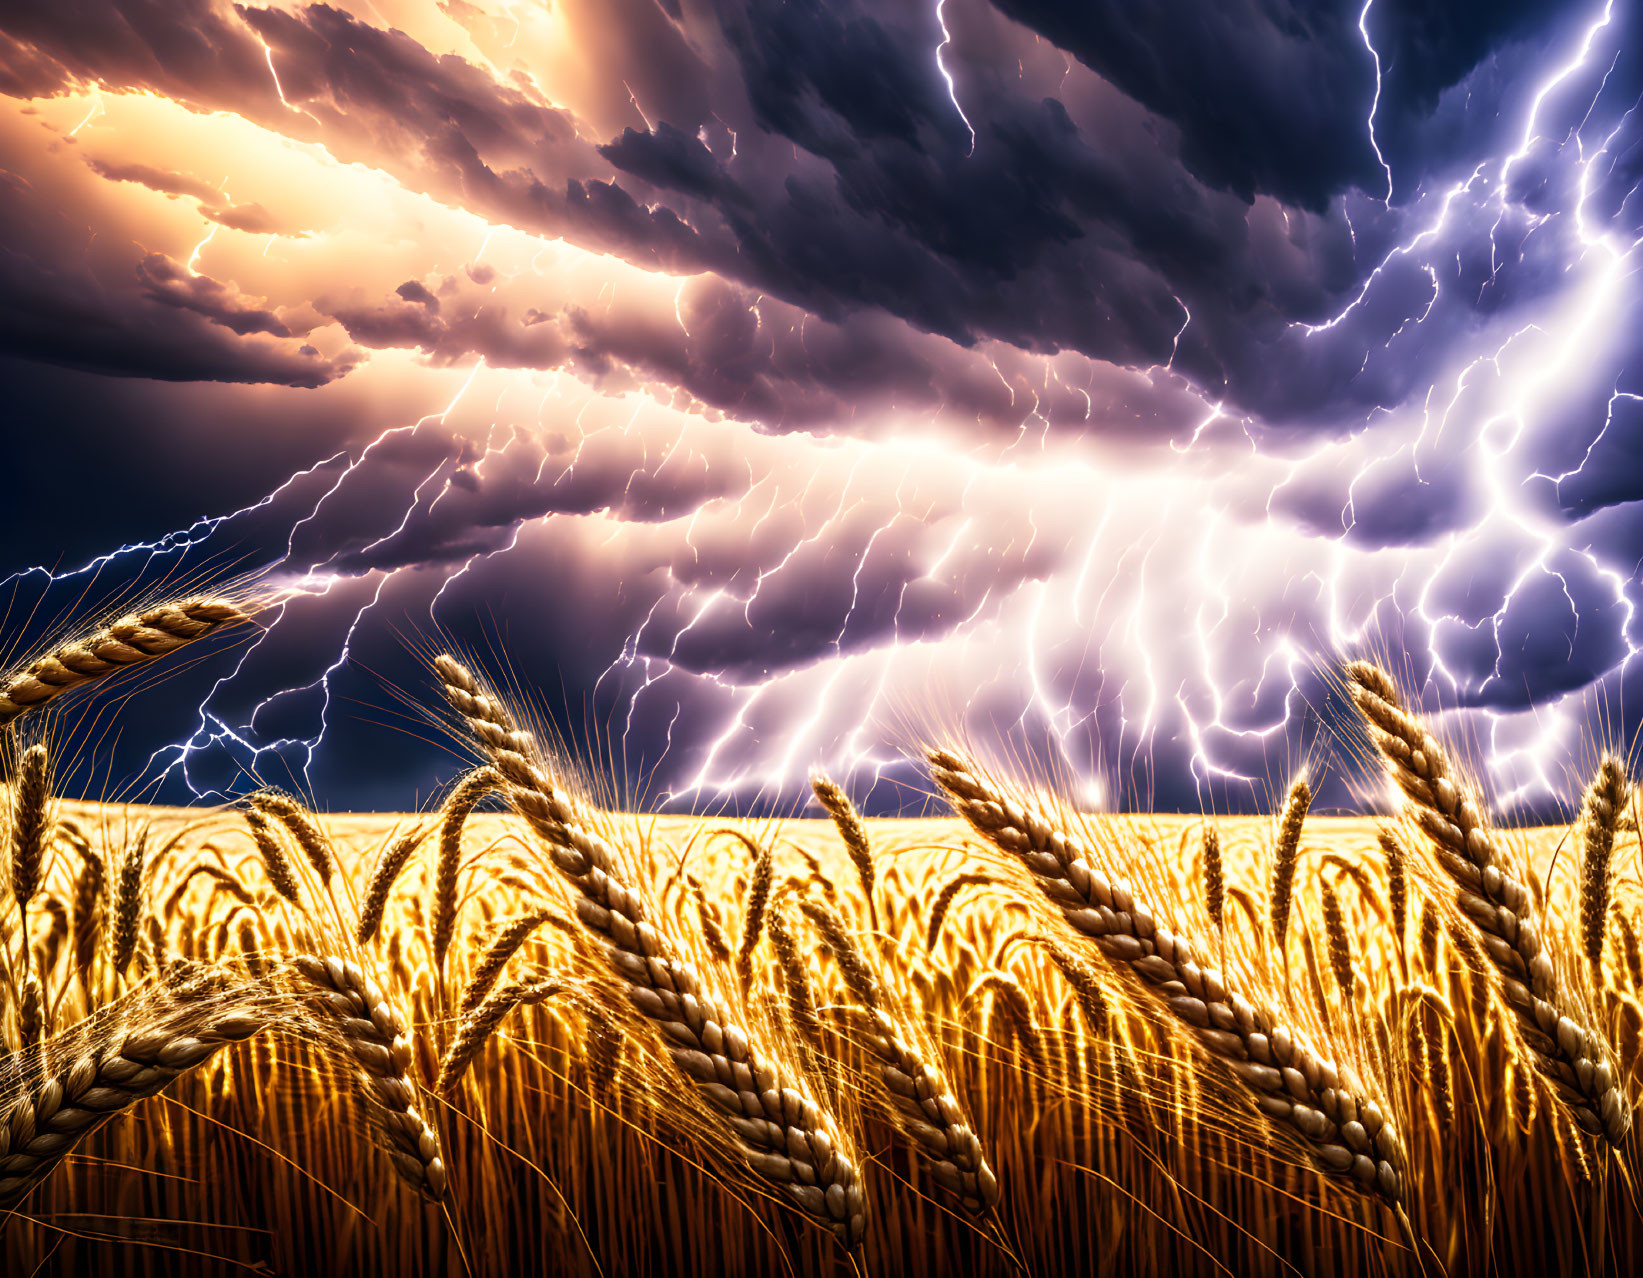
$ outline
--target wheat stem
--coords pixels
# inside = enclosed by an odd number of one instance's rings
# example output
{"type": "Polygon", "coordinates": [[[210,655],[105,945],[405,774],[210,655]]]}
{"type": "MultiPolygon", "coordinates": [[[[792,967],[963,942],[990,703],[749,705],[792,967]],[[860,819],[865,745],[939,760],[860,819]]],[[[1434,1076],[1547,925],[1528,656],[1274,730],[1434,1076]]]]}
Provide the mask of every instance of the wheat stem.
{"type": "Polygon", "coordinates": [[[1387,767],[1432,845],[1439,865],[1455,887],[1457,905],[1477,930],[1502,981],[1503,994],[1545,1078],[1582,1128],[1620,1146],[1631,1126],[1631,1113],[1617,1085],[1608,1043],[1590,1026],[1562,987],[1535,908],[1510,859],[1442,747],[1417,718],[1405,711],[1389,674],[1368,662],[1353,662],[1344,671],[1353,698],[1387,767]]]}
{"type": "Polygon", "coordinates": [[[121,670],[157,660],[215,631],[250,619],[242,607],[223,598],[198,597],[162,605],[121,617],[78,640],[66,643],[0,682],[0,728],[57,696],[121,670]]]}
{"type": "Polygon", "coordinates": [[[1172,1016],[1251,1093],[1263,1114],[1299,1140],[1323,1172],[1376,1193],[1394,1205],[1401,1200],[1404,1154],[1397,1130],[1357,1078],[1321,1055],[1300,1031],[1271,1008],[1254,1004],[1230,987],[1220,971],[1199,964],[1194,945],[1159,921],[1123,880],[1114,881],[1098,869],[1093,849],[1054,819],[998,788],[962,757],[938,749],[928,754],[934,778],[963,818],[1004,852],[1019,857],[1067,920],[1172,1016]]]}
{"type": "Polygon", "coordinates": [[[577,914],[584,926],[604,942],[609,965],[626,986],[629,1001],[642,1016],[666,1027],[666,1047],[673,1064],[688,1081],[756,1174],[784,1191],[809,1217],[825,1225],[848,1247],[860,1243],[866,1227],[866,1198],[843,1135],[802,1084],[757,1047],[666,936],[649,923],[641,897],[626,880],[615,848],[600,835],[580,803],[555,785],[543,768],[535,736],[518,728],[510,712],[460,663],[443,654],[434,663],[450,703],[506,781],[509,801],[540,835],[551,864],[578,891],[577,914]]]}

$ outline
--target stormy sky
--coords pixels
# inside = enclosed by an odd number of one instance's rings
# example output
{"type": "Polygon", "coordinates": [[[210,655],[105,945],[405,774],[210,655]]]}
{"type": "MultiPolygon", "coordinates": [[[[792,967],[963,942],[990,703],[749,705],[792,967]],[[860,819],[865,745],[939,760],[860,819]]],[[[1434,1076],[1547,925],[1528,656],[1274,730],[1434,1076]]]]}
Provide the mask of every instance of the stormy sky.
{"type": "Polygon", "coordinates": [[[675,809],[798,811],[808,770],[824,765],[876,811],[920,801],[903,749],[926,733],[958,730],[1049,760],[1114,806],[1258,808],[1315,747],[1331,661],[1366,650],[1389,653],[1468,742],[1500,802],[1537,807],[1564,793],[1601,716],[1616,737],[1635,727],[1643,542],[1643,29],[1631,5],[982,0],[509,0],[252,6],[204,0],[64,0],[0,7],[0,370],[8,473],[3,560],[8,652],[21,655],[65,620],[167,590],[253,573],[272,599],[262,631],[216,647],[118,706],[87,704],[77,785],[181,801],[283,783],[332,808],[412,806],[460,766],[445,741],[406,704],[433,695],[418,649],[453,641],[513,678],[583,753],[603,757],[629,798],[675,809]]]}

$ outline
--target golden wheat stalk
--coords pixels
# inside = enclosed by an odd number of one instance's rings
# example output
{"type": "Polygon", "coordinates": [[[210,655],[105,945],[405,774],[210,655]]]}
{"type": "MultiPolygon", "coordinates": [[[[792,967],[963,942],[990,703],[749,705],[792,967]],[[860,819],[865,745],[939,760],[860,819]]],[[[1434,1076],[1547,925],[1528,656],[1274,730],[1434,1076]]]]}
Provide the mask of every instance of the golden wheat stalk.
{"type": "Polygon", "coordinates": [[[500,926],[474,966],[458,1008],[458,1018],[468,1018],[486,1000],[508,963],[534,932],[545,924],[568,929],[571,925],[553,910],[536,910],[512,919],[500,926]]]}
{"type": "Polygon", "coordinates": [[[373,940],[380,929],[392,887],[425,833],[421,826],[416,826],[389,843],[383,850],[380,858],[368,881],[367,890],[355,931],[355,939],[361,946],[373,940]]]}
{"type": "Polygon", "coordinates": [[[875,871],[870,840],[863,822],[847,794],[825,774],[818,773],[811,778],[813,794],[832,819],[860,880],[873,928],[877,931],[877,911],[874,894],[875,871]]]}
{"type": "Polygon", "coordinates": [[[40,1041],[46,1031],[46,1014],[44,988],[31,965],[24,977],[18,1013],[18,1032],[19,1046],[25,1048],[33,1046],[40,1041]]]}
{"type": "Polygon", "coordinates": [[[991,996],[993,1009],[1027,1056],[1036,1064],[1042,1064],[1046,1058],[1043,1038],[1033,1018],[1031,1001],[1021,983],[1008,972],[995,969],[983,972],[974,980],[961,1001],[961,1006],[972,1006],[991,996]]]}
{"type": "Polygon", "coordinates": [[[74,967],[83,988],[89,993],[92,967],[96,954],[100,927],[104,912],[103,903],[106,875],[106,868],[102,857],[94,850],[77,825],[65,821],[63,828],[64,838],[74,850],[80,862],[80,870],[74,881],[74,890],[71,914],[71,942],[74,967]]]}
{"type": "Polygon", "coordinates": [[[933,952],[947,917],[958,895],[968,887],[993,885],[996,881],[992,875],[980,872],[965,872],[955,876],[944,884],[937,894],[930,912],[926,930],[926,950],[933,952]]]}
{"type": "Polygon", "coordinates": [[[117,619],[79,639],[60,646],[0,682],[0,728],[56,697],[116,672],[157,660],[215,631],[248,620],[250,615],[237,604],[221,597],[197,597],[161,605],[117,619]]]}
{"type": "Polygon", "coordinates": [[[1388,901],[1395,949],[1401,972],[1407,975],[1406,941],[1408,910],[1406,860],[1402,844],[1393,830],[1383,827],[1376,834],[1386,862],[1388,901]]]}
{"type": "Polygon", "coordinates": [[[278,895],[293,904],[300,904],[300,889],[296,872],[269,819],[259,807],[247,807],[243,814],[262,862],[266,876],[278,895]]]}
{"type": "Polygon", "coordinates": [[[699,927],[710,954],[721,963],[730,963],[733,955],[728,936],[724,933],[722,916],[717,905],[709,901],[699,880],[689,875],[688,887],[696,908],[699,927]]]}
{"type": "Polygon", "coordinates": [[[13,1078],[0,1073],[0,1094],[9,1098],[0,1108],[0,1211],[14,1208],[81,1140],[143,1099],[154,1096],[178,1076],[199,1067],[223,1047],[250,1037],[273,1023],[265,1000],[246,988],[231,988],[219,973],[208,973],[193,979],[145,989],[97,1021],[89,1022],[26,1057],[13,1057],[18,1068],[13,1078]]]}
{"type": "Polygon", "coordinates": [[[556,977],[532,982],[513,982],[480,999],[476,1005],[464,1011],[456,1033],[441,1064],[434,1091],[443,1094],[452,1090],[498,1026],[512,1011],[521,1006],[539,1004],[563,991],[566,983],[556,977]]]}
{"type": "Polygon", "coordinates": [[[251,795],[247,801],[253,809],[265,816],[271,815],[280,821],[296,840],[323,886],[328,886],[334,873],[334,853],[327,838],[309,811],[301,804],[287,795],[275,790],[264,790],[251,795]]]}
{"type": "Polygon", "coordinates": [[[770,847],[762,847],[746,836],[733,831],[755,855],[754,868],[744,909],[744,920],[740,942],[736,955],[735,969],[740,986],[746,990],[751,984],[753,958],[765,922],[772,884],[773,858],[770,847]]]}
{"type": "Polygon", "coordinates": [[[24,751],[18,763],[11,796],[10,831],[10,869],[12,890],[18,906],[20,919],[25,917],[27,904],[39,889],[42,864],[48,840],[49,762],[46,746],[37,742],[24,751]]]}
{"type": "Polygon", "coordinates": [[[1611,886],[1611,863],[1618,823],[1628,801],[1629,784],[1623,763],[1612,754],[1605,754],[1586,791],[1582,801],[1583,851],[1581,867],[1580,901],[1582,948],[1592,967],[1600,971],[1607,925],[1611,886]]]}
{"type": "Polygon", "coordinates": [[[108,911],[109,956],[116,976],[123,975],[136,951],[141,920],[146,907],[147,893],[147,849],[148,833],[145,828],[124,850],[113,885],[112,907],[108,911]]]}
{"type": "Polygon", "coordinates": [[[1289,791],[1280,814],[1268,895],[1269,916],[1274,948],[1280,955],[1284,954],[1302,828],[1310,807],[1311,790],[1304,779],[1295,782],[1289,791]]]}
{"type": "Polygon", "coordinates": [[[538,743],[464,666],[446,654],[434,660],[448,699],[507,784],[509,801],[542,838],[551,865],[580,893],[575,907],[581,923],[604,942],[608,963],[625,985],[630,1003],[642,1016],[664,1028],[664,1043],[673,1063],[713,1113],[755,1173],[776,1186],[813,1219],[827,1226],[846,1247],[860,1243],[866,1227],[866,1199],[843,1133],[796,1077],[790,1077],[758,1048],[675,948],[648,920],[640,894],[626,882],[617,852],[598,832],[581,803],[555,785],[542,766],[538,743]]]}
{"type": "Polygon", "coordinates": [[[964,820],[1001,850],[1020,859],[1070,924],[1136,981],[1248,1090],[1264,1115],[1298,1140],[1324,1174],[1378,1194],[1395,1207],[1401,1201],[1404,1155],[1398,1131],[1360,1080],[1324,1057],[1273,1008],[1255,1005],[1228,985],[1221,972],[1198,963],[1193,944],[1158,921],[1149,907],[1134,897],[1125,881],[1113,881],[1098,869],[1096,857],[1077,834],[991,783],[968,761],[946,750],[932,750],[927,756],[936,781],[964,820]]]}
{"type": "Polygon", "coordinates": [[[1201,841],[1206,908],[1212,922],[1218,931],[1225,931],[1225,874],[1218,827],[1206,822],[1203,828],[1201,841]]]}
{"type": "Polygon", "coordinates": [[[1336,888],[1326,878],[1321,885],[1323,915],[1328,945],[1329,962],[1339,991],[1349,1004],[1355,990],[1356,976],[1350,936],[1347,930],[1342,906],[1336,888]]]}
{"type": "Polygon", "coordinates": [[[435,967],[442,973],[454,934],[460,905],[458,897],[458,876],[461,860],[462,835],[467,820],[479,803],[503,782],[494,769],[482,767],[469,772],[459,782],[445,805],[440,828],[440,840],[435,873],[433,945],[435,967]]]}
{"type": "Polygon", "coordinates": [[[1079,955],[1053,937],[1042,937],[1041,942],[1073,991],[1081,1014],[1091,1034],[1098,1037],[1106,1032],[1109,1015],[1108,1001],[1094,968],[1079,955]]]}
{"type": "Polygon", "coordinates": [[[1391,776],[1404,794],[1416,820],[1431,841],[1438,863],[1455,887],[1457,905],[1478,930],[1490,960],[1502,978],[1502,992],[1542,1072],[1581,1127],[1619,1147],[1631,1126],[1631,1112],[1615,1082],[1616,1073],[1609,1045],[1590,1025],[1562,985],[1551,954],[1543,942],[1539,916],[1509,857],[1442,746],[1404,706],[1389,674],[1369,662],[1352,662],[1344,670],[1348,687],[1391,776]]]}
{"type": "Polygon", "coordinates": [[[805,957],[800,951],[791,915],[783,901],[778,900],[771,903],[765,914],[765,926],[769,936],[784,994],[788,1019],[802,1042],[810,1048],[818,1046],[821,1039],[821,1028],[805,957]]]}
{"type": "Polygon", "coordinates": [[[867,1025],[866,1046],[877,1063],[875,1074],[880,1098],[886,1102],[896,1126],[912,1140],[937,1182],[973,1214],[982,1215],[998,1204],[1001,1187],[985,1157],[981,1141],[935,1054],[918,1044],[909,1019],[899,1016],[869,958],[855,943],[840,915],[825,903],[806,896],[800,907],[831,951],[867,1025]]]}
{"type": "Polygon", "coordinates": [[[440,1201],[446,1189],[446,1175],[438,1133],[423,1119],[417,1107],[417,1087],[408,1072],[414,1052],[403,1016],[387,999],[377,982],[348,958],[298,954],[290,960],[295,971],[318,992],[319,1002],[330,1014],[333,1029],[358,1068],[371,1127],[382,1137],[386,1151],[403,1178],[431,1201],[440,1201]]]}

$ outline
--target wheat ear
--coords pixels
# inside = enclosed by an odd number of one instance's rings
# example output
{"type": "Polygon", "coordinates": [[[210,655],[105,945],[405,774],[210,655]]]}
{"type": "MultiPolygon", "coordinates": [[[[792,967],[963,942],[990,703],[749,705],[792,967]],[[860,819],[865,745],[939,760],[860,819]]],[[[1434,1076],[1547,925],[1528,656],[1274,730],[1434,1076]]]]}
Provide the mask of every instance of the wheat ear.
{"type": "Polygon", "coordinates": [[[1619,1146],[1630,1128],[1631,1114],[1618,1089],[1607,1043],[1587,1024],[1561,987],[1551,956],[1542,942],[1541,927],[1534,905],[1472,794],[1456,774],[1444,749],[1417,718],[1405,711],[1389,674],[1369,662],[1353,662],[1344,669],[1348,687],[1391,776],[1403,792],[1419,825],[1431,840],[1438,863],[1455,885],[1457,904],[1481,935],[1487,954],[1502,978],[1502,991],[1543,1074],[1582,1128],[1619,1146]]]}
{"type": "Polygon", "coordinates": [[[1207,912],[1218,932],[1224,930],[1225,904],[1225,883],[1223,859],[1218,829],[1214,824],[1205,823],[1202,834],[1203,871],[1207,912]]]}
{"type": "Polygon", "coordinates": [[[720,963],[729,963],[733,956],[729,940],[723,929],[722,919],[717,906],[709,902],[700,881],[691,876],[688,881],[689,889],[695,904],[701,934],[711,955],[720,963]]]}
{"type": "Polygon", "coordinates": [[[995,882],[993,875],[977,872],[966,872],[955,876],[943,885],[935,898],[927,925],[926,951],[933,952],[947,917],[958,895],[968,887],[990,885],[995,882]]]}
{"type": "Polygon", "coordinates": [[[1091,1034],[1098,1038],[1106,1032],[1109,1015],[1108,1000],[1093,967],[1071,949],[1052,937],[1044,937],[1042,943],[1074,992],[1080,1012],[1091,1034]]]}
{"type": "Polygon", "coordinates": [[[387,846],[370,878],[356,929],[356,941],[363,945],[374,939],[380,929],[391,889],[423,836],[422,827],[414,827],[387,846]]]}
{"type": "Polygon", "coordinates": [[[1290,789],[1280,814],[1268,896],[1268,909],[1274,948],[1283,956],[1293,896],[1293,888],[1301,833],[1311,800],[1311,790],[1304,780],[1297,780],[1290,789]]]}
{"type": "Polygon", "coordinates": [[[831,952],[868,1025],[866,1045],[876,1063],[875,1076],[881,1098],[887,1103],[896,1126],[911,1139],[928,1164],[934,1179],[974,1215],[984,1214],[999,1202],[1000,1188],[976,1134],[938,1060],[920,1048],[898,1024],[878,976],[866,955],[855,943],[838,913],[825,903],[806,896],[800,906],[831,952]]]}
{"type": "Polygon", "coordinates": [[[755,1173],[781,1188],[810,1217],[827,1226],[848,1247],[860,1242],[866,1226],[866,1202],[858,1172],[834,1123],[802,1086],[762,1053],[666,937],[647,921],[641,897],[624,879],[616,850],[598,834],[582,804],[554,784],[542,767],[536,738],[518,728],[508,710],[460,663],[443,654],[434,663],[451,704],[506,781],[509,800],[542,839],[554,868],[580,893],[575,907],[581,922],[604,942],[609,963],[623,983],[634,1009],[664,1030],[664,1043],[676,1068],[693,1083],[755,1173]]]}
{"type": "Polygon", "coordinates": [[[1005,1023],[1026,1055],[1037,1063],[1046,1059],[1042,1035],[1033,1019],[1031,1000],[1018,980],[1009,973],[997,969],[984,972],[974,981],[964,995],[963,1004],[970,1005],[991,994],[993,1009],[1005,1023]]]}
{"type": "MultiPolygon", "coordinates": [[[[18,906],[20,919],[25,918],[27,905],[39,888],[42,863],[48,839],[49,762],[45,744],[37,743],[25,750],[18,763],[12,796],[12,808],[10,825],[11,885],[18,906]]],[[[21,934],[26,938],[28,929],[24,926],[21,934]]]]}
{"type": "Polygon", "coordinates": [[[466,821],[480,801],[501,785],[502,779],[493,768],[483,767],[471,771],[462,778],[446,803],[441,823],[440,839],[436,868],[434,902],[433,950],[435,966],[442,974],[455,929],[458,911],[458,873],[460,866],[462,834],[466,821]]]}
{"type": "Polygon", "coordinates": [[[744,921],[735,966],[738,981],[745,991],[751,983],[753,957],[763,929],[768,908],[772,881],[773,859],[770,847],[763,847],[738,832],[732,831],[755,855],[754,867],[744,911],[744,921]]]}
{"type": "Polygon", "coordinates": [[[267,878],[279,896],[294,904],[299,903],[299,883],[289,858],[267,816],[258,807],[248,807],[243,814],[261,858],[267,878]]]}
{"type": "Polygon", "coordinates": [[[765,914],[765,923],[781,980],[791,1024],[803,1042],[813,1047],[819,1044],[821,1035],[815,1000],[804,955],[800,951],[791,916],[784,902],[778,900],[771,903],[765,914]]]}
{"type": "Polygon", "coordinates": [[[293,836],[323,885],[328,886],[334,871],[334,858],[328,840],[309,811],[301,804],[287,795],[272,789],[251,795],[248,801],[260,813],[276,817],[293,836]]]}
{"type": "Polygon", "coordinates": [[[44,991],[41,981],[31,965],[23,981],[18,1012],[18,1031],[19,1047],[28,1048],[38,1043],[44,1034],[46,1013],[44,991]]]}
{"type": "Polygon", "coordinates": [[[441,1200],[446,1186],[446,1175],[438,1134],[421,1116],[417,1108],[417,1088],[407,1072],[414,1054],[402,1014],[387,1000],[378,984],[353,961],[335,956],[296,955],[290,960],[297,973],[319,992],[319,1000],[332,1017],[332,1026],[358,1067],[372,1128],[382,1136],[387,1153],[402,1177],[431,1201],[441,1200]]]}
{"type": "Polygon", "coordinates": [[[563,991],[564,981],[551,978],[533,982],[513,982],[481,999],[476,1006],[465,1011],[440,1068],[434,1090],[442,1095],[452,1090],[503,1019],[519,1006],[539,1004],[563,991]]]}
{"type": "Polygon", "coordinates": [[[570,924],[553,911],[537,910],[510,920],[499,928],[473,969],[459,1005],[458,1016],[464,1018],[470,1017],[487,998],[510,960],[538,928],[548,923],[569,929],[570,924]]]}
{"type": "MultiPolygon", "coordinates": [[[[65,1062],[58,1063],[41,1054],[35,1063],[46,1072],[29,1078],[21,1092],[0,1108],[0,1211],[14,1207],[86,1136],[141,1100],[154,1096],[178,1076],[197,1068],[224,1046],[250,1037],[271,1024],[267,1010],[238,999],[225,999],[221,982],[213,980],[158,993],[146,990],[138,1002],[144,1018],[123,1007],[110,1033],[80,1033],[65,1062]]],[[[51,1054],[53,1043],[41,1050],[51,1054]]]]}
{"type": "Polygon", "coordinates": [[[1611,882],[1611,863],[1618,820],[1628,801],[1629,784],[1623,763],[1612,754],[1605,754],[1584,795],[1582,807],[1583,839],[1580,892],[1581,929],[1583,950],[1595,971],[1601,969],[1609,906],[1611,882]]]}
{"type": "Polygon", "coordinates": [[[64,838],[75,851],[81,862],[81,867],[76,879],[71,915],[72,921],[72,951],[75,968],[83,987],[89,992],[92,965],[96,955],[106,876],[106,868],[102,858],[93,848],[78,827],[65,821],[63,830],[64,838]]]}
{"type": "Polygon", "coordinates": [[[166,604],[122,617],[80,639],[63,645],[0,681],[0,728],[59,695],[121,670],[161,658],[214,631],[250,619],[239,606],[223,598],[199,597],[166,604]]]}
{"type": "Polygon", "coordinates": [[[1123,880],[1111,880],[1097,868],[1093,850],[1031,804],[1020,803],[980,775],[966,759],[938,749],[928,755],[934,777],[961,816],[1002,851],[1020,858],[1075,930],[1091,940],[1117,967],[1128,972],[1252,1093],[1257,1106],[1273,1122],[1298,1139],[1320,1169],[1338,1179],[1374,1191],[1395,1206],[1401,1201],[1404,1155],[1398,1132],[1358,1079],[1325,1058],[1273,1008],[1256,1005],[1229,987],[1221,972],[1198,963],[1193,945],[1160,923],[1123,880]]]}
{"type": "Polygon", "coordinates": [[[116,977],[124,974],[136,950],[141,919],[146,905],[147,873],[147,833],[146,828],[124,851],[113,886],[112,910],[108,912],[110,957],[116,977]]]}
{"type": "Polygon", "coordinates": [[[1386,861],[1388,896],[1394,942],[1401,969],[1407,977],[1406,936],[1407,930],[1408,906],[1405,852],[1401,842],[1393,831],[1384,827],[1378,830],[1378,841],[1386,861]]]}
{"type": "Polygon", "coordinates": [[[844,790],[824,774],[818,773],[811,778],[812,789],[818,801],[831,817],[858,875],[868,907],[872,927],[877,931],[877,916],[874,892],[875,882],[875,869],[869,837],[859,814],[844,790]]]}
{"type": "Polygon", "coordinates": [[[1340,992],[1349,1004],[1355,989],[1356,979],[1351,940],[1346,927],[1343,909],[1335,886],[1326,879],[1322,881],[1321,892],[1330,966],[1340,992]]]}

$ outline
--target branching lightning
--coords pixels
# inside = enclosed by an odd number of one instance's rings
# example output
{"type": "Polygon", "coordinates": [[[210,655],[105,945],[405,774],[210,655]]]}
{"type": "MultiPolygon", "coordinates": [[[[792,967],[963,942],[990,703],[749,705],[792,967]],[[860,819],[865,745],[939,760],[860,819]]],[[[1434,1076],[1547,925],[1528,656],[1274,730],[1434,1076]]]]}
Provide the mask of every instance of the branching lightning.
{"type": "MultiPolygon", "coordinates": [[[[1126,768],[1173,740],[1206,798],[1260,787],[1273,754],[1292,746],[1321,662],[1375,639],[1387,612],[1402,618],[1422,676],[1449,701],[1482,705],[1512,680],[1514,609],[1538,589],[1566,607],[1569,658],[1596,644],[1614,676],[1638,653],[1636,572],[1596,549],[1564,507],[1643,397],[1604,376],[1602,420],[1570,419],[1609,344],[1643,243],[1596,207],[1636,113],[1606,110],[1613,1],[1583,27],[1574,54],[1534,87],[1519,133],[1463,176],[1392,206],[1393,172],[1376,135],[1385,66],[1370,34],[1370,0],[1356,22],[1376,80],[1364,127],[1387,189],[1337,206],[1355,253],[1392,227],[1401,234],[1327,316],[1289,330],[1289,359],[1342,363],[1364,410],[1353,428],[1291,444],[1244,409],[1230,388],[1196,388],[1187,377],[1217,320],[1183,301],[1167,359],[1133,373],[1192,408],[1147,449],[1109,441],[1093,370],[996,344],[976,348],[977,377],[1008,389],[1011,436],[964,449],[945,433],[877,430],[832,440],[784,436],[785,470],[764,438],[744,431],[732,449],[668,416],[664,396],[628,390],[558,411],[556,371],[533,424],[502,418],[501,395],[488,427],[457,428],[477,385],[530,384],[477,361],[441,410],[296,472],[260,501],[61,571],[23,570],[68,583],[117,563],[136,572],[230,540],[253,516],[279,519],[265,628],[206,693],[190,735],[153,753],[144,776],[213,798],[278,765],[305,783],[334,723],[336,687],[366,635],[392,626],[406,597],[434,624],[447,620],[475,577],[557,516],[555,499],[604,474],[593,511],[570,514],[544,535],[583,536],[618,570],[635,621],[591,689],[623,757],[669,767],[661,800],[678,806],[793,797],[814,764],[871,783],[899,768],[896,736],[916,699],[964,722],[985,720],[1029,746],[1044,742],[1085,772],[1126,768]],[[1516,287],[1530,253],[1561,255],[1559,285],[1494,327],[1479,320],[1462,350],[1381,402],[1375,373],[1422,346],[1459,309],[1516,287]],[[395,553],[476,489],[506,480],[524,493],[500,530],[431,567],[395,553]],[[1398,485],[1436,502],[1457,456],[1469,475],[1452,523],[1425,540],[1375,542],[1370,527],[1398,485]],[[250,698],[257,666],[303,616],[324,608],[335,632],[312,678],[250,698]],[[328,542],[327,527],[367,499],[388,456],[415,456],[367,532],[328,542]],[[1448,585],[1503,548],[1511,565],[1481,613],[1453,603],[1448,585]],[[725,480],[662,515],[643,509],[647,492],[697,465],[725,480]],[[1542,162],[1564,179],[1568,198],[1530,208],[1514,182],[1542,162]],[[1562,138],[1548,103],[1590,88],[1584,113],[1562,138]],[[243,774],[227,784],[197,779],[225,754],[243,774]],[[1553,426],[1579,437],[1571,451],[1546,451],[1553,426]],[[301,731],[280,728],[299,709],[301,731]]],[[[1520,713],[1483,709],[1491,765],[1509,802],[1557,790],[1553,759],[1578,718],[1554,695],[1526,737],[1520,713]]],[[[935,64],[974,153],[977,135],[948,64],[947,0],[937,0],[935,64]]],[[[775,357],[777,301],[760,298],[737,312],[775,357]]],[[[672,291],[672,323],[690,344],[684,277],[672,291]]],[[[507,254],[489,222],[469,265],[507,254]]],[[[219,224],[213,222],[186,261],[194,273],[219,224]]],[[[289,110],[272,49],[264,42],[268,75],[289,110]]],[[[1284,209],[1288,231],[1315,214],[1284,209]]],[[[96,97],[77,133],[103,110],[96,97]]]]}

